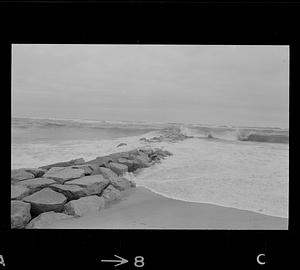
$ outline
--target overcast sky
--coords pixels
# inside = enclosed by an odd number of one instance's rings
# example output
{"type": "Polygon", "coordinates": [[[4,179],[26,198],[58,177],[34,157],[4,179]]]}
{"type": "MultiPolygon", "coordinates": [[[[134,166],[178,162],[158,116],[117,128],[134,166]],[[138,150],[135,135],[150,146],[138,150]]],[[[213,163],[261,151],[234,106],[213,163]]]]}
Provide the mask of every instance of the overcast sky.
{"type": "Polygon", "coordinates": [[[12,71],[12,115],[22,117],[43,117],[106,120],[126,120],[168,122],[183,122],[190,123],[288,127],[289,83],[289,46],[204,46],[120,45],[13,45],[12,54],[13,58],[12,71]]]}

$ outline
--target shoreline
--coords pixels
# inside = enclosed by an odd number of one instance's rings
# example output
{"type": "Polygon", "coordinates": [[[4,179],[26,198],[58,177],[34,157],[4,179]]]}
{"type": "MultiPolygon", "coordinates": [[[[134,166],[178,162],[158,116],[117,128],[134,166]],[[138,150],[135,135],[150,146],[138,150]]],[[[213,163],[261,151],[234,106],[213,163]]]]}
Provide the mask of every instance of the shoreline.
{"type": "MultiPolygon", "coordinates": [[[[158,148],[143,148],[122,152],[116,152],[106,156],[102,156],[86,161],[82,158],[47,165],[37,168],[24,168],[11,171],[11,228],[42,229],[56,229],[60,228],[67,229],[207,229],[268,230],[288,230],[288,218],[277,217],[248,210],[244,210],[210,203],[187,201],[169,197],[143,186],[137,186],[135,182],[126,178],[126,173],[138,173],[142,170],[162,161],[173,154],[169,151],[158,148]]],[[[187,138],[183,135],[176,137],[170,135],[170,140],[179,141],[187,138]]]]}
{"type": "Polygon", "coordinates": [[[288,230],[288,219],[284,218],[266,215],[247,210],[242,210],[234,208],[205,203],[186,202],[165,197],[141,186],[123,192],[123,196],[121,200],[113,203],[106,208],[101,210],[97,215],[84,216],[76,219],[62,220],[52,224],[47,227],[49,229],[172,229],[180,230],[182,229],[199,230],[203,229],[248,230],[288,230]]]}
{"type": "Polygon", "coordinates": [[[257,211],[250,209],[246,209],[230,206],[225,205],[213,202],[192,201],[183,199],[181,199],[166,195],[162,193],[155,191],[155,190],[144,185],[142,185],[136,184],[136,187],[139,187],[144,188],[155,194],[162,196],[162,197],[176,201],[183,202],[200,204],[204,204],[222,207],[236,209],[236,210],[240,210],[247,211],[263,215],[271,217],[281,218],[284,219],[288,219],[288,217],[280,216],[278,216],[257,211]]]}

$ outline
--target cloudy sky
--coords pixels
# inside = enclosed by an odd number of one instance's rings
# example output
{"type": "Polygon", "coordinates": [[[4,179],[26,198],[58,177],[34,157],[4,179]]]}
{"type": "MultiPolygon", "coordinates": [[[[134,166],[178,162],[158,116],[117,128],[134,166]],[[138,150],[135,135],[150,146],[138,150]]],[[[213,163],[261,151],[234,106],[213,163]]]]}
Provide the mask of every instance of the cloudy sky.
{"type": "Polygon", "coordinates": [[[289,46],[211,46],[115,45],[12,45],[12,115],[20,117],[41,117],[104,120],[121,120],[215,124],[226,124],[250,126],[271,126],[288,127],[289,83],[289,46]]]}

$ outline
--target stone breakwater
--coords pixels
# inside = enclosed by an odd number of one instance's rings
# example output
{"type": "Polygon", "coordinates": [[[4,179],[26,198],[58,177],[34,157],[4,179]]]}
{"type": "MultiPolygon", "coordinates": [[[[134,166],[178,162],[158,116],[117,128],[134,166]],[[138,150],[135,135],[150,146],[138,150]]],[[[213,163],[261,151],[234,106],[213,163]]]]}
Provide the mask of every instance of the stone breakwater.
{"type": "Polygon", "coordinates": [[[146,143],[150,143],[169,142],[174,143],[188,139],[193,138],[195,137],[191,136],[188,136],[182,133],[181,129],[177,127],[172,127],[174,128],[168,128],[161,131],[161,135],[152,137],[153,138],[140,138],[139,140],[146,143]]]}
{"type": "Polygon", "coordinates": [[[97,213],[114,201],[122,199],[122,192],[137,185],[123,175],[128,172],[138,173],[142,169],[148,167],[173,154],[169,152],[158,148],[151,149],[147,148],[115,153],[105,156],[98,157],[90,161],[86,161],[82,158],[72,160],[48,165],[37,168],[27,168],[15,169],[11,171],[11,228],[43,228],[59,220],[74,218],[90,214],[97,213]]]}

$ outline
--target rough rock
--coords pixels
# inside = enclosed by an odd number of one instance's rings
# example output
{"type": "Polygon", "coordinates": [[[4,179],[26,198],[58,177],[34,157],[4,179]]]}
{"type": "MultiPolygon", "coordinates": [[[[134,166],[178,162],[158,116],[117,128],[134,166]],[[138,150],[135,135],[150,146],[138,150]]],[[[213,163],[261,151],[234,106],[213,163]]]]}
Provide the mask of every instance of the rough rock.
{"type": "Polygon", "coordinates": [[[126,190],[132,187],[132,182],[127,179],[123,177],[120,177],[116,178],[112,180],[111,179],[111,184],[117,189],[121,191],[126,190]]]}
{"type": "Polygon", "coordinates": [[[84,159],[82,158],[77,158],[79,159],[75,159],[68,161],[64,162],[60,162],[52,164],[39,167],[39,169],[44,169],[48,170],[53,167],[68,167],[74,165],[80,165],[85,163],[84,159]]]}
{"type": "Polygon", "coordinates": [[[143,148],[139,150],[144,153],[148,156],[152,154],[153,154],[154,150],[153,152],[153,149],[149,148],[143,148]]]}
{"type": "Polygon", "coordinates": [[[15,170],[11,170],[11,181],[12,183],[16,183],[23,180],[31,179],[35,177],[34,174],[33,174],[29,172],[24,169],[13,169],[15,170]]]}
{"type": "Polygon", "coordinates": [[[62,184],[68,181],[79,178],[83,176],[84,176],[84,170],[82,169],[75,169],[68,167],[67,168],[63,167],[54,167],[50,169],[42,176],[45,178],[49,178],[54,180],[62,184]]]}
{"type": "Polygon", "coordinates": [[[105,199],[95,195],[94,196],[90,196],[81,198],[77,200],[73,200],[64,205],[64,213],[78,217],[85,215],[86,215],[99,212],[105,205],[105,199]]]}
{"type": "Polygon", "coordinates": [[[36,178],[22,181],[18,182],[17,186],[18,185],[21,185],[26,187],[32,191],[33,192],[40,190],[52,184],[55,184],[56,182],[57,181],[48,178],[44,178],[42,177],[40,178],[36,178]]]}
{"type": "Polygon", "coordinates": [[[128,172],[132,172],[138,169],[139,167],[140,169],[140,162],[139,162],[135,160],[130,160],[126,158],[119,158],[117,161],[118,163],[126,165],[128,168],[128,172]]]}
{"type": "Polygon", "coordinates": [[[74,159],[70,161],[73,162],[74,165],[80,165],[85,163],[85,160],[82,158],[77,158],[79,159],[74,159]]]}
{"type": "Polygon", "coordinates": [[[25,186],[16,184],[17,185],[11,185],[11,200],[20,200],[29,195],[32,193],[30,189],[25,186]]]}
{"type": "Polygon", "coordinates": [[[121,192],[112,185],[110,185],[102,192],[101,197],[104,198],[106,205],[113,201],[121,199],[121,192]]]}
{"type": "Polygon", "coordinates": [[[120,176],[121,175],[127,172],[128,172],[128,167],[126,165],[112,162],[108,164],[108,168],[109,168],[118,175],[120,176]]]}
{"type": "Polygon", "coordinates": [[[106,167],[99,167],[98,165],[94,164],[93,165],[93,171],[91,175],[102,174],[102,169],[106,167]]]}
{"type": "Polygon", "coordinates": [[[143,168],[150,167],[150,160],[147,155],[146,156],[143,152],[143,154],[140,154],[132,156],[132,157],[135,161],[139,163],[139,168],[143,168]]]}
{"type": "Polygon", "coordinates": [[[98,167],[92,171],[91,175],[94,175],[101,174],[101,172],[100,168],[104,168],[105,167],[100,167],[96,166],[98,167]]]}
{"type": "Polygon", "coordinates": [[[91,175],[100,174],[99,167],[99,165],[94,163],[86,163],[83,165],[78,166],[78,168],[81,168],[82,166],[83,170],[86,166],[89,167],[85,169],[85,175],[91,175]]]}
{"type": "Polygon", "coordinates": [[[59,213],[52,211],[48,212],[46,212],[41,214],[35,218],[30,221],[26,227],[26,229],[42,229],[46,228],[50,225],[58,221],[67,219],[74,218],[73,216],[67,215],[63,213],[59,213]]]}
{"type": "Polygon", "coordinates": [[[31,204],[31,209],[34,214],[39,214],[43,212],[53,211],[57,212],[61,212],[63,210],[63,206],[67,199],[63,194],[54,191],[50,188],[45,188],[31,195],[24,198],[23,199],[24,202],[27,202],[31,204]]]}
{"type": "Polygon", "coordinates": [[[134,188],[136,187],[136,185],[135,181],[131,180],[128,180],[130,184],[131,187],[134,188]]]}
{"type": "Polygon", "coordinates": [[[174,155],[170,152],[166,150],[161,150],[159,151],[161,154],[162,155],[165,157],[171,156],[174,155]]]}
{"type": "Polygon", "coordinates": [[[54,184],[50,186],[50,188],[57,192],[61,193],[65,196],[66,196],[68,200],[73,200],[78,199],[87,195],[86,189],[77,185],[66,185],[58,184],[54,184]]]}
{"type": "Polygon", "coordinates": [[[166,129],[161,132],[163,133],[162,135],[153,137],[148,139],[146,138],[140,138],[140,141],[143,141],[149,143],[154,143],[166,141],[167,142],[176,142],[184,140],[190,138],[194,137],[193,136],[189,136],[182,134],[181,129],[177,127],[173,127],[173,128],[166,129]]]}
{"type": "Polygon", "coordinates": [[[111,157],[107,156],[103,157],[98,157],[95,159],[91,160],[85,163],[88,164],[95,164],[99,166],[99,167],[101,166],[103,167],[104,165],[104,167],[108,165],[108,163],[113,161],[113,159],[111,157]]]}
{"type": "Polygon", "coordinates": [[[97,164],[91,164],[87,163],[82,166],[86,165],[89,166],[92,170],[93,171],[97,170],[99,167],[97,164]]]}
{"type": "Polygon", "coordinates": [[[71,166],[71,168],[76,169],[80,169],[84,170],[84,174],[87,175],[91,175],[93,171],[92,166],[90,165],[84,164],[86,165],[77,165],[71,166]]]}
{"type": "Polygon", "coordinates": [[[77,185],[84,188],[87,195],[91,195],[100,194],[104,188],[105,188],[109,185],[110,181],[99,174],[100,175],[96,175],[86,176],[81,178],[66,182],[65,186],[66,185],[77,185]]]}
{"type": "Polygon", "coordinates": [[[104,178],[111,180],[118,177],[118,175],[111,170],[111,169],[103,167],[99,167],[99,170],[100,174],[104,176],[104,178]]]}
{"type": "Polygon", "coordinates": [[[121,143],[116,146],[117,147],[126,146],[128,144],[124,143],[121,143]]]}
{"type": "Polygon", "coordinates": [[[113,153],[108,156],[112,159],[113,162],[116,162],[117,159],[122,158],[128,158],[129,156],[129,152],[127,151],[128,152],[123,152],[113,153]]]}
{"type": "Polygon", "coordinates": [[[25,227],[27,223],[31,220],[31,216],[30,212],[31,206],[29,203],[27,203],[20,201],[11,201],[11,228],[14,229],[20,229],[25,227]]]}
{"type": "Polygon", "coordinates": [[[155,163],[159,162],[161,159],[165,159],[164,158],[172,155],[172,153],[168,152],[170,151],[159,149],[160,148],[155,148],[152,154],[149,155],[150,160],[154,162],[155,163]]]}
{"type": "Polygon", "coordinates": [[[24,170],[34,175],[34,177],[42,177],[44,174],[46,170],[41,169],[37,168],[24,168],[24,170]]]}
{"type": "Polygon", "coordinates": [[[155,154],[153,154],[152,156],[151,154],[151,159],[152,163],[160,163],[161,161],[161,157],[159,155],[155,154]]]}

